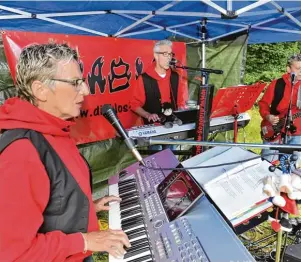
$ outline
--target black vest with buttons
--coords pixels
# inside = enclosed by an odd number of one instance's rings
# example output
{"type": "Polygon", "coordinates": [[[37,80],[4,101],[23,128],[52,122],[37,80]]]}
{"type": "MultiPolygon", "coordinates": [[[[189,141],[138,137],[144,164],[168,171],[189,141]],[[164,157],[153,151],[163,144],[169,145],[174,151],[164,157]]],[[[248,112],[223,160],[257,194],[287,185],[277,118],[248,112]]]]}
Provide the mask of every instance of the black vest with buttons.
{"type": "MultiPolygon", "coordinates": [[[[38,232],[41,233],[45,233],[57,230],[61,231],[67,234],[79,232],[87,232],[89,217],[89,200],[81,189],[72,175],[53,148],[41,133],[32,130],[22,129],[15,129],[11,130],[7,130],[0,136],[0,154],[13,142],[20,139],[28,139],[34,146],[39,154],[41,160],[44,165],[50,180],[50,195],[48,203],[43,213],[44,220],[38,232]]],[[[91,170],[90,172],[90,179],[91,177],[91,170]]]]}
{"type": "MultiPolygon", "coordinates": [[[[153,78],[146,73],[144,73],[140,76],[142,76],[145,93],[145,97],[146,97],[145,103],[142,108],[146,111],[152,114],[160,114],[162,109],[161,96],[157,80],[153,78]]],[[[170,97],[173,111],[177,110],[178,88],[179,80],[179,76],[177,72],[173,71],[171,71],[170,80],[170,97]]],[[[145,124],[149,124],[149,122],[145,119],[143,119],[145,124]]]]}

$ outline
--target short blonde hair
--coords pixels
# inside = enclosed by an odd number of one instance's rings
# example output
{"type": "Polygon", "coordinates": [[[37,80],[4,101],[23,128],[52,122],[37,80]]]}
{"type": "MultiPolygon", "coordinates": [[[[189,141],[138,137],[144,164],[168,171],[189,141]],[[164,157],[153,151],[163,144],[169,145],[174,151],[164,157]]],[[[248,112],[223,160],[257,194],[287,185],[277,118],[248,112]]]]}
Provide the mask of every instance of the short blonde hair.
{"type": "Polygon", "coordinates": [[[31,86],[33,82],[37,80],[50,86],[51,86],[52,82],[50,79],[55,77],[57,70],[57,66],[60,61],[64,61],[68,62],[73,59],[79,63],[79,60],[77,52],[66,44],[48,43],[50,44],[35,44],[28,46],[22,50],[18,62],[16,66],[16,82],[17,96],[34,104],[35,102],[35,98],[32,92],[31,86]]]}

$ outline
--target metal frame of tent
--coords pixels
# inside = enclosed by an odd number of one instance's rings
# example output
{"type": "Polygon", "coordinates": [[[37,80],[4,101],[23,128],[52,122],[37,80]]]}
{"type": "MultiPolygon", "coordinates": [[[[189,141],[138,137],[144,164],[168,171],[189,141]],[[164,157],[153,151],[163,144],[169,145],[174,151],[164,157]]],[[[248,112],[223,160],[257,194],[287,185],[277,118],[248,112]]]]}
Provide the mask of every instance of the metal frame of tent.
{"type": "Polygon", "coordinates": [[[77,12],[32,13],[8,6],[0,5],[0,9],[13,13],[8,15],[0,15],[0,19],[31,19],[33,18],[68,27],[93,34],[106,37],[112,36],[115,37],[130,37],[164,30],[176,35],[186,37],[199,42],[205,41],[208,42],[230,35],[247,30],[253,29],[265,31],[272,31],[295,34],[299,34],[301,40],[301,31],[279,28],[265,27],[264,25],[272,22],[283,17],[287,17],[294,24],[301,28],[301,22],[293,14],[301,10],[301,2],[299,7],[289,8],[285,9],[280,5],[274,1],[270,0],[260,0],[245,6],[237,10],[233,10],[233,0],[226,0],[227,7],[226,9],[210,0],[202,0],[193,2],[200,2],[214,9],[218,13],[197,12],[175,11],[167,11],[171,8],[178,4],[188,1],[176,0],[168,3],[162,7],[156,10],[101,10],[77,12]],[[222,34],[212,38],[202,39],[196,37],[176,30],[186,26],[196,25],[201,23],[202,19],[197,19],[187,23],[178,24],[166,27],[149,21],[153,16],[166,16],[199,17],[206,18],[208,23],[223,25],[229,25],[239,28],[230,32],[222,34]],[[67,22],[59,21],[56,17],[95,15],[105,15],[107,14],[115,14],[133,20],[134,22],[111,35],[95,30],[75,25],[67,22]],[[213,18],[218,18],[222,17],[230,19],[238,17],[265,15],[276,14],[280,14],[276,18],[272,18],[253,24],[247,24],[235,22],[210,20],[213,18]],[[249,12],[268,3],[274,6],[274,10],[268,10],[249,12]],[[141,24],[145,24],[154,28],[139,31],[127,32],[141,24]],[[133,15],[144,15],[139,19],[133,15]]]}

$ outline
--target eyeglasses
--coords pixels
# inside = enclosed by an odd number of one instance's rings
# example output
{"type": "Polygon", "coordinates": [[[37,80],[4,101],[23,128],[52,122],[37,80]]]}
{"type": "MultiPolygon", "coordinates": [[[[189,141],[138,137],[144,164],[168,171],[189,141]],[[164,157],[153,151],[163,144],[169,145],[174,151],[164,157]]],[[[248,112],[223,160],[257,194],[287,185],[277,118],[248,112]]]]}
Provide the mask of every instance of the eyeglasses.
{"type": "Polygon", "coordinates": [[[50,80],[62,82],[70,84],[74,87],[76,91],[80,91],[82,84],[85,83],[86,78],[81,78],[72,80],[66,79],[60,79],[52,78],[54,79],[50,79],[50,80]]]}
{"type": "Polygon", "coordinates": [[[172,51],[171,53],[167,52],[156,52],[157,54],[161,54],[165,57],[169,57],[167,56],[172,57],[175,55],[172,51]]]}

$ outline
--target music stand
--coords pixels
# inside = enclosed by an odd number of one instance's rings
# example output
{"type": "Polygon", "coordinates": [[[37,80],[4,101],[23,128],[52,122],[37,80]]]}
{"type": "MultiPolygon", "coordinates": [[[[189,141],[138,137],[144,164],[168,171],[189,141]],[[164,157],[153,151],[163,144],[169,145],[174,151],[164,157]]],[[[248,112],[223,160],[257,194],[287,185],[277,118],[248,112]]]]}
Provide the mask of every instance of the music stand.
{"type": "Polygon", "coordinates": [[[229,87],[225,88],[220,88],[213,99],[212,110],[211,118],[232,115],[234,118],[234,143],[238,142],[237,141],[237,137],[238,127],[237,122],[240,113],[243,113],[251,109],[260,94],[263,90],[267,83],[262,83],[258,82],[258,83],[252,85],[246,86],[247,85],[229,87]]]}

